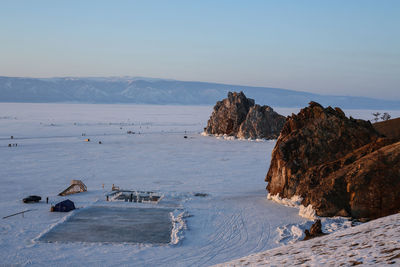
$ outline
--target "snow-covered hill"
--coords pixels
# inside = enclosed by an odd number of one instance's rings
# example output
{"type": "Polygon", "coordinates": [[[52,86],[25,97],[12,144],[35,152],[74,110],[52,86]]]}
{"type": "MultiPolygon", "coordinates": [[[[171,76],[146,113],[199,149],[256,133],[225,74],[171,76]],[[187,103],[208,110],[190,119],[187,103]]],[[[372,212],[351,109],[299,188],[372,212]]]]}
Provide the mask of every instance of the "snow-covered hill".
{"type": "Polygon", "coordinates": [[[306,241],[300,241],[296,243],[255,254],[232,261],[217,265],[216,266],[291,266],[297,265],[312,266],[349,266],[362,264],[364,266],[381,266],[385,265],[400,266],[400,213],[391,216],[385,217],[357,226],[322,237],[306,241]]]}
{"type": "Polygon", "coordinates": [[[248,97],[256,99],[257,103],[274,107],[302,107],[312,100],[320,103],[325,106],[329,105],[355,109],[400,109],[400,101],[384,100],[361,97],[321,95],[291,90],[265,87],[256,87],[200,82],[194,82],[136,77],[82,78],[48,78],[44,79],[30,78],[0,77],[0,102],[63,102],[86,103],[122,103],[155,104],[202,105],[214,105],[217,101],[226,97],[228,91],[244,91],[248,97]]]}

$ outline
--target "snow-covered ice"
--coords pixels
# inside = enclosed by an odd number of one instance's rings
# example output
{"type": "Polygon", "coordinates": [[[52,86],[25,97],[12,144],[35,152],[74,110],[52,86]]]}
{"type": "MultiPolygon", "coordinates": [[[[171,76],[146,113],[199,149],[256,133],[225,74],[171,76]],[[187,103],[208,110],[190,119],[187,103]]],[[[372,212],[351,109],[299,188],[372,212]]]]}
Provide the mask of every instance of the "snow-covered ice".
{"type": "Polygon", "coordinates": [[[90,265],[128,265],[132,263],[139,265],[210,265],[277,246],[274,240],[277,236],[276,228],[289,223],[304,223],[304,219],[298,216],[296,209],[288,208],[266,200],[265,184],[264,180],[274,142],[252,142],[232,140],[221,140],[200,135],[213,107],[146,106],[140,105],[28,104],[0,104],[0,117],[7,117],[0,120],[0,176],[2,180],[0,199],[0,216],[4,216],[27,209],[35,209],[22,216],[15,216],[0,221],[0,243],[2,264],[73,265],[83,261],[90,265]],[[163,192],[167,196],[158,204],[174,210],[174,222],[181,230],[174,234],[173,244],[163,245],[137,244],[67,243],[60,242],[44,243],[36,239],[64,220],[69,214],[49,213],[50,206],[43,201],[37,204],[23,204],[21,198],[34,194],[50,198],[51,204],[66,198],[57,196],[73,179],[80,179],[88,186],[88,192],[68,196],[80,209],[96,205],[132,205],[132,203],[105,202],[105,194],[114,184],[124,189],[163,192]],[[193,193],[207,193],[206,197],[198,197],[193,193]],[[18,143],[18,147],[7,147],[8,143],[18,143]],[[87,137],[92,141],[83,142],[87,137]],[[126,134],[131,130],[136,134],[126,134]]]}
{"type": "MultiPolygon", "coordinates": [[[[0,220],[0,264],[48,266],[78,265],[82,264],[102,266],[131,265],[194,266],[206,266],[227,261],[280,246],[283,229],[308,224],[308,220],[299,216],[297,208],[284,206],[267,200],[264,178],[269,166],[270,158],[275,142],[251,142],[243,140],[228,140],[200,135],[212,110],[210,106],[93,105],[89,104],[44,104],[0,103],[0,217],[28,209],[33,211],[0,220]],[[37,240],[42,236],[74,214],[49,213],[50,205],[43,201],[47,196],[52,204],[69,197],[78,208],[107,205],[118,207],[145,205],[149,208],[161,207],[173,210],[171,218],[174,229],[171,242],[163,245],[120,243],[64,242],[47,243],[37,240]],[[106,202],[105,196],[113,184],[128,190],[149,190],[163,193],[166,197],[158,204],[106,202]],[[57,196],[73,179],[81,179],[87,186],[89,191],[65,197],[57,196]],[[42,196],[43,200],[36,204],[22,204],[22,198],[33,194],[42,196]],[[7,147],[11,143],[18,143],[17,147],[7,147]],[[126,134],[129,130],[136,134],[126,134]],[[88,137],[91,142],[83,142],[88,137]]],[[[363,113],[367,119],[372,110],[363,113]]],[[[287,110],[287,115],[298,110],[287,110]]]]}
{"type": "Polygon", "coordinates": [[[91,206],[74,211],[74,215],[69,217],[66,221],[59,224],[46,233],[42,235],[38,241],[51,242],[99,242],[122,243],[153,243],[157,244],[170,243],[171,237],[171,222],[170,214],[172,210],[161,208],[137,208],[97,206],[91,206]]]}

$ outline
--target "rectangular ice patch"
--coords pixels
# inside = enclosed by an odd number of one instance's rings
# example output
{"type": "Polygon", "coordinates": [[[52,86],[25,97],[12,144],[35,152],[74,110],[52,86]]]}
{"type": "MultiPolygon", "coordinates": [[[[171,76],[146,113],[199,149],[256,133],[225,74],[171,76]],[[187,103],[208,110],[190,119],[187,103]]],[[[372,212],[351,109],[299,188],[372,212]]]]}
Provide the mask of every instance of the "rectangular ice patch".
{"type": "Polygon", "coordinates": [[[56,226],[39,238],[39,241],[48,242],[93,242],[142,243],[163,244],[171,242],[171,232],[173,227],[171,222],[170,209],[152,208],[124,208],[96,206],[83,209],[78,211],[64,222],[56,226]]]}

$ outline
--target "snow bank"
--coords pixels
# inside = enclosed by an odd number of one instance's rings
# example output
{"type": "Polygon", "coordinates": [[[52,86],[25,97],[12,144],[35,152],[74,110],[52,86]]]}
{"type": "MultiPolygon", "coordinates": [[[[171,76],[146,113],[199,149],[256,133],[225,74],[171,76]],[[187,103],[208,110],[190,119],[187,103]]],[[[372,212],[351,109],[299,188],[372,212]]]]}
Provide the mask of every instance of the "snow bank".
{"type": "Polygon", "coordinates": [[[238,139],[234,136],[230,136],[225,134],[223,135],[216,135],[217,140],[218,139],[231,140],[235,140],[238,139]]]}
{"type": "Polygon", "coordinates": [[[305,206],[301,204],[302,198],[299,196],[294,196],[290,199],[280,197],[279,194],[275,195],[268,194],[267,199],[289,207],[294,207],[299,209],[298,215],[308,220],[306,222],[298,224],[289,224],[278,227],[277,230],[278,236],[275,243],[286,245],[287,244],[292,244],[300,240],[303,240],[305,236],[304,231],[307,229],[309,229],[316,219],[320,219],[322,224],[322,231],[325,233],[331,233],[351,227],[360,223],[353,222],[350,218],[342,217],[318,217],[315,211],[311,205],[305,206]]]}
{"type": "MultiPolygon", "coordinates": [[[[293,244],[304,239],[305,236],[304,231],[310,228],[315,221],[305,221],[307,222],[296,224],[289,224],[277,227],[277,231],[278,235],[275,241],[278,244],[282,245],[293,244]]],[[[325,233],[332,233],[349,228],[354,226],[362,224],[351,221],[349,218],[337,217],[327,218],[321,217],[322,231],[325,233]]]]}
{"type": "Polygon", "coordinates": [[[266,199],[271,200],[278,203],[286,206],[299,208],[299,216],[303,217],[310,220],[314,220],[318,218],[318,215],[317,217],[314,209],[313,208],[311,204],[306,207],[300,203],[303,199],[299,196],[295,195],[291,198],[290,199],[284,198],[280,198],[279,193],[276,195],[271,195],[269,192],[266,199]]]}
{"type": "Polygon", "coordinates": [[[303,240],[305,236],[304,231],[305,229],[309,229],[313,223],[312,221],[307,221],[307,222],[300,224],[290,224],[278,227],[277,230],[278,236],[276,240],[274,241],[278,244],[283,245],[292,244],[300,240],[303,240]]]}
{"type": "Polygon", "coordinates": [[[279,195],[279,192],[277,195],[273,195],[269,193],[268,192],[267,199],[268,199],[283,205],[293,207],[298,207],[301,203],[302,199],[301,197],[296,195],[294,196],[290,199],[285,198],[281,198],[279,195]]]}
{"type": "Polygon", "coordinates": [[[311,204],[309,204],[306,208],[304,205],[300,205],[299,208],[299,215],[302,217],[312,220],[317,219],[316,213],[311,204]]]}
{"type": "Polygon", "coordinates": [[[170,213],[171,219],[173,226],[171,233],[171,240],[170,244],[174,245],[178,244],[180,240],[182,240],[184,236],[183,233],[184,230],[187,229],[186,224],[184,218],[189,216],[188,215],[185,211],[179,210],[174,210],[176,211],[170,213]]]}
{"type": "Polygon", "coordinates": [[[239,138],[235,136],[231,136],[226,134],[209,134],[205,132],[202,132],[201,135],[204,136],[216,137],[217,139],[228,140],[238,140],[256,142],[274,142],[277,140],[275,139],[265,139],[259,138],[255,139],[249,138],[239,138]]]}

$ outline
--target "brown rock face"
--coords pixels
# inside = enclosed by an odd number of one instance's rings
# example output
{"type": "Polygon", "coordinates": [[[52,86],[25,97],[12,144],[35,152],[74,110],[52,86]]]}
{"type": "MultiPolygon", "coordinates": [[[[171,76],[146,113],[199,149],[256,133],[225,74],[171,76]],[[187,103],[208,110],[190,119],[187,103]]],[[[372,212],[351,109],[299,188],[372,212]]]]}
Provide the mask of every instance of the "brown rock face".
{"type": "Polygon", "coordinates": [[[214,110],[209,120],[205,129],[205,132],[211,134],[219,134],[236,135],[242,122],[245,120],[250,107],[254,106],[254,100],[246,97],[243,92],[237,93],[228,92],[228,98],[218,101],[214,107],[214,110]]]}
{"type": "Polygon", "coordinates": [[[400,210],[400,143],[393,144],[394,139],[381,138],[369,122],[347,118],[340,109],[324,108],[315,102],[311,102],[309,107],[302,109],[298,115],[293,115],[288,118],[272,153],[272,158],[270,168],[266,177],[268,191],[274,195],[279,193],[281,197],[290,198],[294,195],[300,195],[303,199],[303,205],[312,205],[319,216],[351,216],[355,218],[375,218],[393,213],[400,210]]]}
{"type": "Polygon", "coordinates": [[[246,97],[243,92],[235,93],[228,92],[228,98],[221,101],[218,101],[204,131],[209,134],[225,134],[242,138],[250,138],[254,139],[259,138],[273,139],[278,137],[283,125],[285,121],[285,117],[273,111],[272,107],[255,105],[254,100],[246,97]]]}
{"type": "Polygon", "coordinates": [[[388,138],[395,139],[398,141],[400,141],[400,118],[396,118],[390,120],[378,122],[373,124],[374,128],[381,134],[388,138]]]}
{"type": "Polygon", "coordinates": [[[306,235],[304,239],[302,240],[307,240],[324,235],[326,234],[322,232],[322,227],[321,220],[319,219],[315,221],[315,223],[311,226],[310,230],[305,230],[305,235],[306,235]]]}
{"type": "MultiPolygon", "coordinates": [[[[330,216],[342,207],[337,205],[334,201],[329,201],[328,197],[337,197],[341,196],[346,199],[345,206],[343,206],[349,215],[355,218],[367,218],[372,219],[392,214],[400,211],[400,141],[394,144],[383,146],[378,150],[373,150],[373,146],[380,147],[374,143],[370,144],[345,157],[344,161],[340,161],[341,165],[340,169],[330,174],[325,181],[327,188],[329,188],[328,182],[338,184],[342,183],[346,185],[346,191],[332,190],[328,196],[329,190],[323,194],[320,192],[313,193],[315,197],[320,196],[327,201],[322,202],[317,206],[321,213],[330,216]],[[346,165],[345,161],[352,157],[361,157],[351,164],[346,165]],[[365,151],[370,149],[374,151],[362,156],[365,151]]],[[[316,198],[309,201],[317,202],[316,198]]],[[[385,140],[380,140],[384,144],[385,140]]]]}
{"type": "Polygon", "coordinates": [[[237,135],[240,138],[249,138],[254,139],[258,138],[271,139],[276,139],[279,135],[282,128],[285,122],[286,118],[278,113],[274,112],[272,108],[268,106],[262,106],[256,105],[251,107],[248,113],[244,122],[240,126],[239,131],[237,135]]]}

